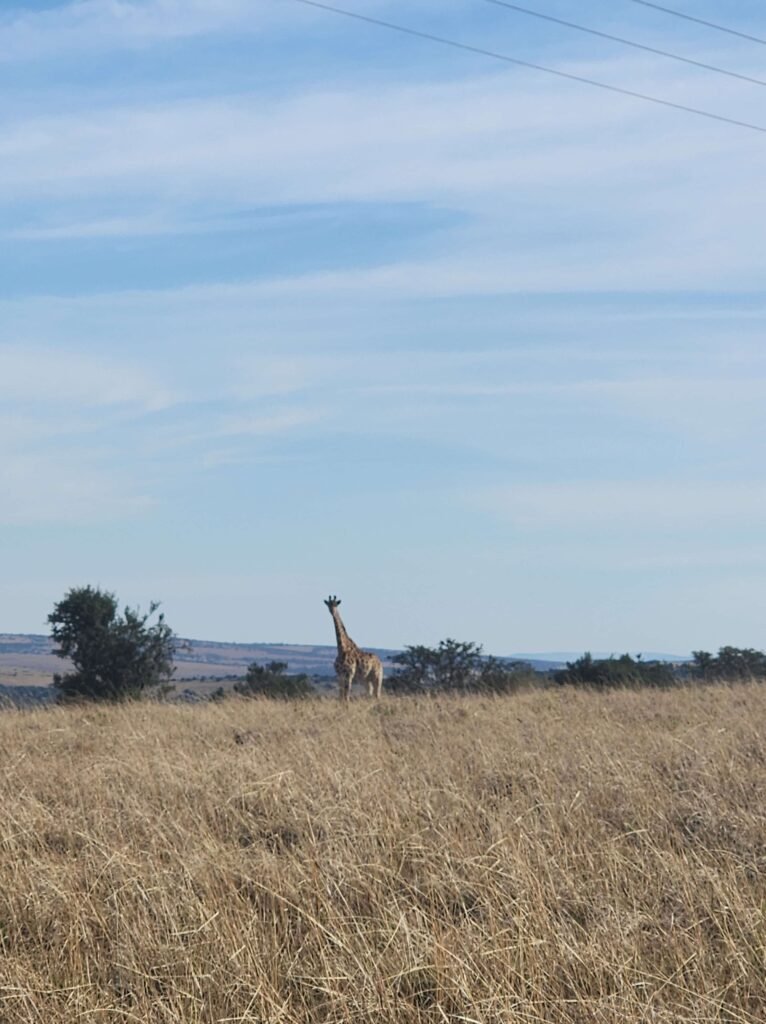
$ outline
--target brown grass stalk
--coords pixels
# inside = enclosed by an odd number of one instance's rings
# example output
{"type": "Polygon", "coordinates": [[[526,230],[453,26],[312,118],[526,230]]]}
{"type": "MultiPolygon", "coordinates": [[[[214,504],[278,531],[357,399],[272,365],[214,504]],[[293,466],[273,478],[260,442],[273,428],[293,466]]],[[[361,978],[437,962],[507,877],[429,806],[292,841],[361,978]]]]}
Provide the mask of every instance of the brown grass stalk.
{"type": "Polygon", "coordinates": [[[297,703],[233,700],[201,707],[150,703],[0,714],[0,1020],[3,1024],[297,1022],[554,1022],[558,1024],[645,1022],[755,1024],[766,1019],[766,686],[753,685],[601,694],[560,690],[497,698],[357,700],[345,709],[329,699],[297,703]]]}

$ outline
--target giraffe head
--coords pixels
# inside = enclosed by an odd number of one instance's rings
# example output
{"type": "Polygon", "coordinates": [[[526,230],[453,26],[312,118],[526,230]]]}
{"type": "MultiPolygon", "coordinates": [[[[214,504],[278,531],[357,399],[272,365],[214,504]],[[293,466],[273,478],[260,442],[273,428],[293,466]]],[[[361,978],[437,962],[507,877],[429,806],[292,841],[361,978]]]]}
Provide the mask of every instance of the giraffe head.
{"type": "Polygon", "coordinates": [[[339,606],[341,602],[339,598],[334,595],[330,595],[324,602],[330,611],[331,613],[339,606]]]}

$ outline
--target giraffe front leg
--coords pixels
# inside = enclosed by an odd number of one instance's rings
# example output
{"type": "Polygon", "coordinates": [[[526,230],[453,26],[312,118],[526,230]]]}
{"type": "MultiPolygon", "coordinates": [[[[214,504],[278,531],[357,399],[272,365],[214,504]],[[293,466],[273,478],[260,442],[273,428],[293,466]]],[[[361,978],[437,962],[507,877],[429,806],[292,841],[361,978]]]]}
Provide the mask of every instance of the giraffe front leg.
{"type": "Polygon", "coordinates": [[[350,696],[352,680],[351,676],[347,674],[338,675],[339,693],[339,700],[347,702],[350,700],[350,696]]]}

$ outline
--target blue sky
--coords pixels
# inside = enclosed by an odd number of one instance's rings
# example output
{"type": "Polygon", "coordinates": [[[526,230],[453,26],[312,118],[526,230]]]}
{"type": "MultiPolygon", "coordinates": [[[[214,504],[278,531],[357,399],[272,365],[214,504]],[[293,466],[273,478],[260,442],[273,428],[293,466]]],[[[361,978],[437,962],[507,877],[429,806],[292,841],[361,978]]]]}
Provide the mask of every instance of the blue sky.
{"type": "MultiPolygon", "coordinates": [[[[765,647],[761,600],[766,586],[766,480],[764,476],[766,136],[369,26],[284,0],[91,0],[12,3],[0,12],[0,535],[0,631],[41,632],[54,602],[72,585],[98,583],[133,605],[161,599],[169,622],[180,634],[215,640],[333,642],[323,596],[338,592],[352,637],[369,646],[433,643],[447,636],[479,641],[490,651],[714,649],[725,643],[765,647]]],[[[351,10],[744,121],[766,125],[763,88],[547,24],[478,0],[344,0],[351,10]]],[[[530,0],[529,7],[766,80],[766,48],[627,1],[530,0]]],[[[676,2],[674,8],[766,38],[762,3],[676,2]]]]}

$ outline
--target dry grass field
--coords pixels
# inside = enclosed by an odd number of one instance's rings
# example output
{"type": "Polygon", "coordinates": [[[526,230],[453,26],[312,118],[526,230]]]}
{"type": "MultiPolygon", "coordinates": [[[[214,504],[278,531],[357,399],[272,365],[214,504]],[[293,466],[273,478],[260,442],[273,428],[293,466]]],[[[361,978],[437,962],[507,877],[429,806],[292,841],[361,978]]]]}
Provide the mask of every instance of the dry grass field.
{"type": "Polygon", "coordinates": [[[298,1022],[578,1022],[762,1022],[766,1017],[766,684],[663,692],[535,692],[507,698],[357,700],[346,709],[327,699],[289,705],[240,699],[203,706],[139,705],[11,712],[0,715],[0,1018],[1,1024],[298,1022]]]}

